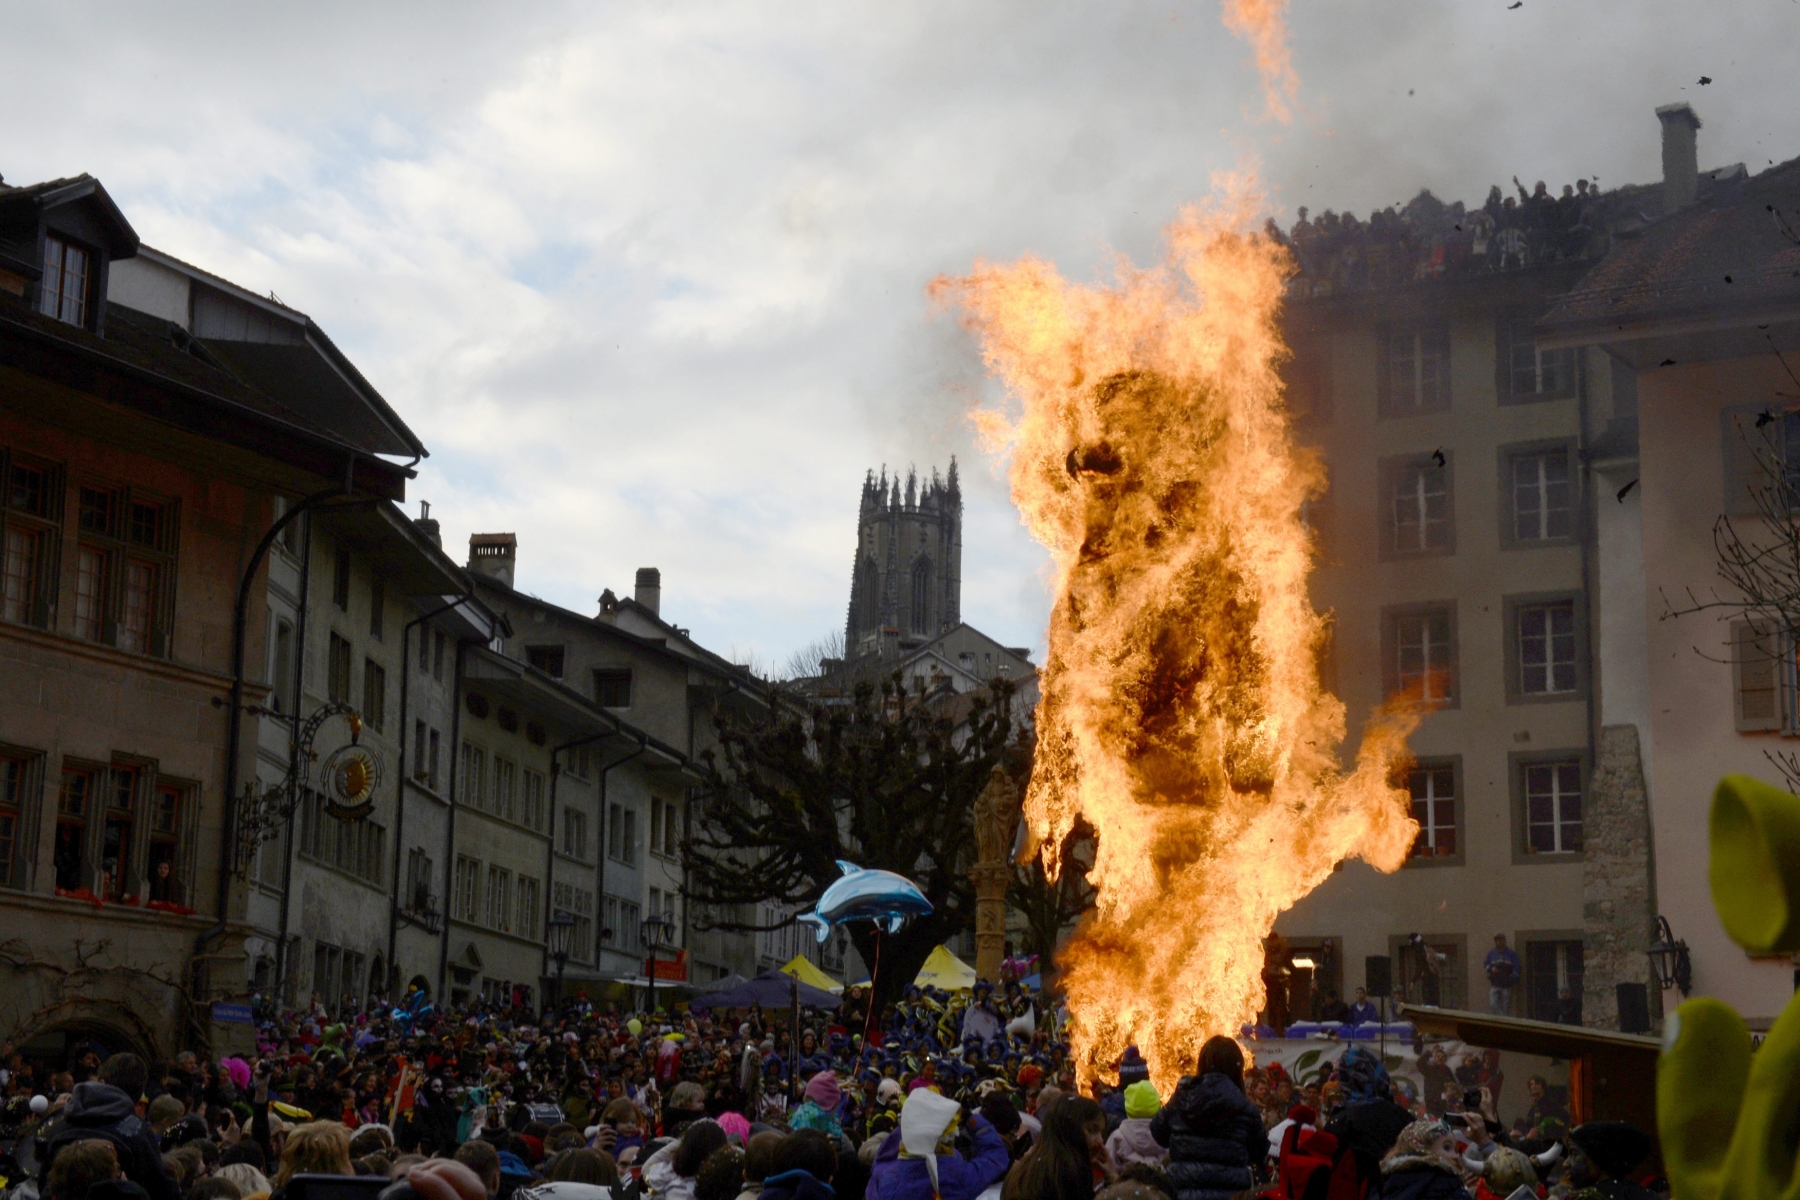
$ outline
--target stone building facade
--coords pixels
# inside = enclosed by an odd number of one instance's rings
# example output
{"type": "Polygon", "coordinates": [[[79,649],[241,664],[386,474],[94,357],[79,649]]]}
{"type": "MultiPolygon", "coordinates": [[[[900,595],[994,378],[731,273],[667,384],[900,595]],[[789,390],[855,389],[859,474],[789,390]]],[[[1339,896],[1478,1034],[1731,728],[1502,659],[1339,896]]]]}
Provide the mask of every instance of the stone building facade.
{"type": "Polygon", "coordinates": [[[858,517],[858,540],[846,626],[845,658],[907,651],[956,627],[961,622],[960,597],[962,496],[954,459],[945,478],[933,475],[923,482],[909,470],[903,485],[900,477],[870,472],[863,485],[858,517]]]}

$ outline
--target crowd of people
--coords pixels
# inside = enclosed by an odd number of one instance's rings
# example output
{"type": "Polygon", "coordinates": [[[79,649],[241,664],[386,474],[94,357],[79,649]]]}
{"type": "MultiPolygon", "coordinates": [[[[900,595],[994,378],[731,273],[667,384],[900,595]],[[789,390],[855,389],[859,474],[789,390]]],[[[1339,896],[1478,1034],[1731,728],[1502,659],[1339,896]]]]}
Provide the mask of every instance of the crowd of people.
{"type": "Polygon", "coordinates": [[[1237,1041],[1213,1037],[1180,1083],[1160,1093],[1134,1048],[1117,1065],[1118,1079],[1081,1088],[1056,1012],[1018,983],[953,995],[916,987],[872,1022],[852,1005],[800,1021],[755,1009],[630,1015],[580,999],[546,1012],[485,1007],[437,1011],[421,1001],[335,1020],[320,1010],[264,1014],[255,1052],[208,1061],[185,1053],[166,1063],[81,1045],[65,1069],[47,1072],[0,1046],[0,1168],[7,1200],[617,1200],[812,1200],[860,1196],[880,1200],[1220,1200],[1259,1191],[1288,1200],[1377,1196],[1399,1200],[1528,1200],[1532,1196],[1632,1198],[1646,1193],[1628,1178],[1649,1151],[1647,1135],[1617,1123],[1569,1129],[1542,1079],[1532,1081],[1532,1119],[1503,1130],[1494,1107],[1499,1084],[1485,1058],[1429,1065],[1450,1083],[1428,1102],[1393,1081],[1378,1057],[1358,1045],[1303,1082],[1276,1065],[1249,1066],[1237,1041]]]}

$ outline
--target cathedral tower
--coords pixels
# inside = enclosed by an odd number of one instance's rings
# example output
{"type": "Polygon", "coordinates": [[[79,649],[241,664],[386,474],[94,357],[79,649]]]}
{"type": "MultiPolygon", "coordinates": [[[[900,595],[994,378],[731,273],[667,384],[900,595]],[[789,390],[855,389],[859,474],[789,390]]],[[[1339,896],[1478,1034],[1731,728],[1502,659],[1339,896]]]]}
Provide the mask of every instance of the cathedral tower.
{"type": "Polygon", "coordinates": [[[845,639],[845,659],[914,647],[956,627],[960,622],[961,496],[956,463],[952,458],[946,479],[934,472],[924,483],[909,469],[903,487],[899,475],[868,473],[862,490],[857,546],[845,639]]]}

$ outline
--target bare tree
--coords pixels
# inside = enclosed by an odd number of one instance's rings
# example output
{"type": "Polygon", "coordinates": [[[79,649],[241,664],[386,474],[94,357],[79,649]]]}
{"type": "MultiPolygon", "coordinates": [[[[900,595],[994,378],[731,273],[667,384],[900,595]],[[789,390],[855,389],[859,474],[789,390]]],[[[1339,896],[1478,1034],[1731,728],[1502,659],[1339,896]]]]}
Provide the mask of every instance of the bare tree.
{"type": "MultiPolygon", "coordinates": [[[[1708,612],[1728,625],[1729,658],[1714,661],[1734,662],[1740,669],[1767,673],[1773,695],[1779,695],[1780,671],[1800,644],[1800,418],[1766,409],[1752,418],[1740,418],[1734,423],[1748,455],[1743,492],[1754,510],[1735,519],[1730,512],[1720,515],[1713,528],[1718,576],[1725,586],[1703,595],[1689,587],[1680,601],[1664,595],[1664,621],[1708,612]]],[[[1800,791],[1800,753],[1764,750],[1765,757],[1781,773],[1790,790],[1800,791]]],[[[1791,379],[1800,382],[1775,349],[1791,379]]]]}
{"type": "Polygon", "coordinates": [[[782,678],[789,681],[815,677],[822,674],[825,660],[843,661],[845,646],[843,630],[834,629],[793,652],[786,661],[782,673],[782,678]]]}

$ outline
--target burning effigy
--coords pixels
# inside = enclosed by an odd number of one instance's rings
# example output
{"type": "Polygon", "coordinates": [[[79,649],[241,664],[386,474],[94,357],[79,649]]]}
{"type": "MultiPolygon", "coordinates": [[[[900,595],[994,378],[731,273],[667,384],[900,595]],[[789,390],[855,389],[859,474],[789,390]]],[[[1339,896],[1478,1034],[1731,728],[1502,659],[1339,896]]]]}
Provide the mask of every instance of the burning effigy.
{"type": "MultiPolygon", "coordinates": [[[[1051,873],[1064,861],[1059,848],[1083,821],[1097,836],[1091,871],[1097,906],[1058,957],[1083,1085],[1136,1044],[1165,1095],[1212,1034],[1236,1035],[1263,1005],[1263,942],[1278,916],[1352,856],[1391,872],[1403,862],[1416,833],[1405,791],[1394,784],[1415,714],[1387,709],[1373,718],[1350,765],[1341,761],[1346,709],[1321,683],[1318,659],[1329,625],[1307,596],[1314,547],[1303,512],[1324,487],[1322,467],[1293,440],[1279,372],[1287,353],[1276,322],[1292,260],[1284,245],[1256,228],[1262,200],[1246,175],[1217,180],[1214,201],[1184,210],[1168,228],[1166,261],[1144,269],[1119,260],[1105,283],[1077,286],[1040,259],[977,265],[968,276],[936,280],[933,295],[958,309],[1011,402],[975,418],[990,447],[1007,458],[1012,496],[1026,525],[1052,555],[1055,592],[1037,718],[1037,755],[1023,810],[1034,848],[1051,873]]],[[[1278,4],[1236,3],[1226,10],[1249,22],[1259,61],[1282,63],[1278,4]]]]}

